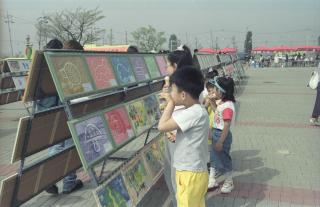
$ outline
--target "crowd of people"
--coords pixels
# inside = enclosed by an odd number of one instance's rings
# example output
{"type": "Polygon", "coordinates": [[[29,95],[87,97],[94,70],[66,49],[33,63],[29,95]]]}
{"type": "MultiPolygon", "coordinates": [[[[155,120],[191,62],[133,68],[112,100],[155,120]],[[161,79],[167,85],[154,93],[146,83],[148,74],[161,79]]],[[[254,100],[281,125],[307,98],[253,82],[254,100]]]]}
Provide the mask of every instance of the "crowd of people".
{"type": "Polygon", "coordinates": [[[234,81],[229,77],[219,77],[217,71],[211,69],[204,77],[200,70],[196,69],[193,65],[191,53],[188,47],[184,46],[175,51],[171,52],[168,56],[168,62],[167,69],[170,77],[168,82],[164,85],[161,97],[166,100],[166,105],[160,118],[158,127],[159,131],[166,132],[167,137],[166,146],[165,179],[171,195],[174,206],[182,206],[186,207],[201,206],[205,206],[205,196],[208,190],[219,187],[216,177],[225,174],[225,179],[220,190],[223,193],[229,193],[234,189],[232,174],[232,160],[230,155],[230,151],[232,142],[232,135],[230,128],[235,115],[234,81]],[[208,149],[208,139],[210,144],[208,149]]]}
{"type": "Polygon", "coordinates": [[[318,65],[320,61],[320,53],[312,52],[285,52],[271,53],[267,52],[269,53],[257,53],[252,55],[249,61],[250,67],[254,68],[273,67],[309,67],[318,65]]]}

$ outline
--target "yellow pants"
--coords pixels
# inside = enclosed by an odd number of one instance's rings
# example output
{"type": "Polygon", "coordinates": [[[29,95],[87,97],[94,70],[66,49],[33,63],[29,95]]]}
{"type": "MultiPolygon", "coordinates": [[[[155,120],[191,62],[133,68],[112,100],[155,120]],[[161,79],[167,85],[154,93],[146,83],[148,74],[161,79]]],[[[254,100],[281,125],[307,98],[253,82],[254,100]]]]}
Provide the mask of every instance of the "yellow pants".
{"type": "Polygon", "coordinates": [[[176,180],[177,190],[176,194],[177,204],[178,207],[205,207],[205,197],[208,187],[208,172],[203,172],[181,171],[176,171],[176,180]]]}

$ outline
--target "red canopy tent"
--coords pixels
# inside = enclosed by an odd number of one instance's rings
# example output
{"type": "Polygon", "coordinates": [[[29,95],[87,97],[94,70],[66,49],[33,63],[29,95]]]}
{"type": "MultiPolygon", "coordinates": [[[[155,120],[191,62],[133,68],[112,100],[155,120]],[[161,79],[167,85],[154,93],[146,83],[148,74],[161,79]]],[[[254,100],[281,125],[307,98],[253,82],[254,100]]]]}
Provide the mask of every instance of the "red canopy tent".
{"type": "Polygon", "coordinates": [[[237,49],[235,48],[224,48],[219,50],[216,52],[225,53],[233,53],[237,52],[237,49]]]}
{"type": "Polygon", "coordinates": [[[320,46],[313,46],[305,45],[303,46],[299,46],[295,47],[297,51],[314,51],[312,50],[320,51],[320,46]]]}
{"type": "Polygon", "coordinates": [[[296,49],[295,47],[291,47],[283,45],[281,46],[277,46],[270,48],[270,50],[276,52],[276,51],[278,52],[282,52],[295,51],[296,49]]]}
{"type": "Polygon", "coordinates": [[[258,51],[262,52],[265,52],[272,51],[271,48],[270,48],[266,46],[259,46],[261,47],[257,47],[251,50],[254,52],[260,52],[258,51]]]}
{"type": "Polygon", "coordinates": [[[217,52],[217,51],[211,48],[202,48],[197,51],[200,53],[208,53],[212,54],[217,52]]]}

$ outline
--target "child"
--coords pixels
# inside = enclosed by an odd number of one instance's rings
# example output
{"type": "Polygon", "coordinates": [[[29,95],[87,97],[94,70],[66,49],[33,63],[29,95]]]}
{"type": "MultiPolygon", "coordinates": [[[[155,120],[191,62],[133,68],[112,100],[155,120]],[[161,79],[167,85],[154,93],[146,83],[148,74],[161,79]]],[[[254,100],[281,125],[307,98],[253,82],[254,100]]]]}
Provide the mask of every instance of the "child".
{"type": "MultiPolygon", "coordinates": [[[[175,175],[175,171],[176,171],[172,165],[173,161],[173,154],[175,149],[175,145],[174,141],[176,136],[176,130],[166,133],[165,151],[164,174],[165,180],[170,193],[173,207],[177,207],[175,196],[176,190],[175,175]]],[[[163,92],[168,92],[170,87],[169,78],[173,72],[179,69],[183,68],[183,66],[192,65],[192,56],[188,47],[183,45],[176,50],[168,54],[167,69],[169,76],[165,77],[165,84],[163,87],[163,92]]],[[[185,107],[181,106],[176,106],[173,113],[179,113],[185,107]]],[[[167,103],[164,100],[160,106],[162,112],[167,103]]]]}
{"type": "Polygon", "coordinates": [[[212,140],[212,148],[210,158],[210,168],[209,183],[208,188],[217,187],[218,185],[217,181],[215,180],[215,176],[218,172],[225,173],[226,178],[221,189],[221,193],[230,193],[234,188],[233,184],[232,173],[232,162],[230,154],[230,150],[232,141],[232,135],[230,129],[231,122],[234,116],[234,110],[235,112],[234,104],[235,100],[234,95],[234,83],[232,78],[226,77],[215,77],[214,80],[208,80],[215,86],[214,90],[215,98],[220,101],[218,102],[214,117],[213,125],[212,140]]]}
{"type": "Polygon", "coordinates": [[[176,170],[176,184],[177,190],[176,194],[177,204],[178,207],[205,207],[205,195],[207,190],[208,182],[207,159],[208,161],[207,139],[209,132],[209,119],[206,111],[199,102],[199,94],[203,91],[204,81],[201,71],[191,66],[185,66],[175,71],[170,78],[170,82],[172,89],[170,93],[164,92],[160,95],[167,100],[167,105],[159,121],[158,129],[163,132],[167,132],[177,130],[175,141],[175,149],[173,159],[173,166],[176,170]],[[174,107],[182,105],[186,108],[181,111],[173,114],[174,107]]]}

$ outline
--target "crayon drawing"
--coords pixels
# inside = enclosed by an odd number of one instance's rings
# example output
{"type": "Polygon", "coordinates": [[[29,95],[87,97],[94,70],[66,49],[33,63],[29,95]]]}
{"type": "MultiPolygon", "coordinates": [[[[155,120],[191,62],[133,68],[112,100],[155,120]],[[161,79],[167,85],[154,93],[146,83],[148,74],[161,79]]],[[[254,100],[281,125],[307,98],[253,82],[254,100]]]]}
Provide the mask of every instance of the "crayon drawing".
{"type": "Polygon", "coordinates": [[[136,75],[137,81],[145,81],[150,79],[149,73],[148,73],[145,62],[144,61],[143,57],[139,57],[135,56],[136,57],[130,57],[131,64],[132,64],[135,75],[136,75]]]}
{"type": "Polygon", "coordinates": [[[146,163],[146,165],[149,170],[149,171],[153,178],[157,177],[160,173],[163,168],[163,164],[164,162],[162,153],[159,148],[160,148],[157,142],[154,142],[144,153],[144,159],[146,163]]]}
{"type": "Polygon", "coordinates": [[[147,172],[147,171],[143,162],[142,159],[138,159],[133,161],[129,167],[125,170],[124,175],[125,180],[127,185],[126,185],[132,197],[135,202],[136,203],[141,200],[141,199],[147,191],[149,188],[151,184],[151,178],[147,172]]]}
{"type": "Polygon", "coordinates": [[[119,174],[109,182],[96,190],[96,195],[98,199],[100,206],[105,207],[130,207],[132,206],[132,202],[130,197],[121,174],[119,174]]]}
{"type": "Polygon", "coordinates": [[[87,56],[86,59],[87,62],[91,73],[97,88],[98,89],[110,88],[113,87],[117,86],[117,82],[110,63],[106,56],[87,56]]]}
{"type": "Polygon", "coordinates": [[[9,61],[9,60],[7,61],[9,66],[10,72],[21,72],[20,66],[18,61],[16,60],[11,60],[9,61]]]}
{"type": "Polygon", "coordinates": [[[143,97],[144,107],[146,112],[147,118],[147,125],[150,126],[154,125],[160,117],[160,110],[158,101],[155,95],[151,95],[144,98],[143,97]]]}
{"type": "Polygon", "coordinates": [[[149,72],[152,79],[157,78],[159,78],[161,75],[159,71],[158,67],[153,56],[145,56],[144,58],[149,72]]]}
{"type": "Polygon", "coordinates": [[[107,130],[105,127],[104,122],[101,116],[96,116],[80,122],[75,124],[76,133],[79,140],[81,150],[83,155],[85,159],[88,164],[104,156],[110,152],[113,148],[111,138],[107,132],[107,130]]]}
{"type": "Polygon", "coordinates": [[[165,139],[166,139],[164,135],[164,133],[162,133],[158,136],[160,136],[158,139],[159,150],[162,154],[164,157],[165,153],[165,139]]]}
{"type": "Polygon", "coordinates": [[[30,60],[20,60],[19,63],[21,71],[29,71],[29,69],[31,62],[30,60]]]}
{"type": "Polygon", "coordinates": [[[64,96],[68,96],[86,92],[92,91],[93,87],[90,81],[90,79],[86,71],[85,63],[81,57],[77,56],[51,56],[52,63],[56,72],[58,80],[59,80],[64,96]]]}
{"type": "Polygon", "coordinates": [[[167,65],[165,57],[161,55],[156,55],[158,56],[155,56],[156,61],[158,65],[162,76],[164,76],[168,75],[167,66],[167,65]]]}
{"type": "Polygon", "coordinates": [[[114,142],[118,145],[119,145],[125,142],[134,136],[134,132],[130,124],[129,119],[124,107],[114,109],[110,111],[105,113],[105,116],[113,138],[114,142]]]}
{"type": "Polygon", "coordinates": [[[18,77],[12,77],[13,83],[14,81],[15,88],[16,90],[20,90],[25,89],[26,85],[26,76],[22,76],[18,77]]]}
{"type": "Polygon", "coordinates": [[[141,101],[143,100],[137,100],[139,101],[132,102],[125,107],[127,107],[127,111],[133,127],[136,134],[137,135],[141,134],[143,131],[147,129],[147,118],[143,102],[141,101]]]}
{"type": "Polygon", "coordinates": [[[127,85],[135,82],[135,78],[131,67],[129,61],[127,57],[116,56],[112,56],[111,59],[114,70],[118,78],[120,85],[127,85]]]}

